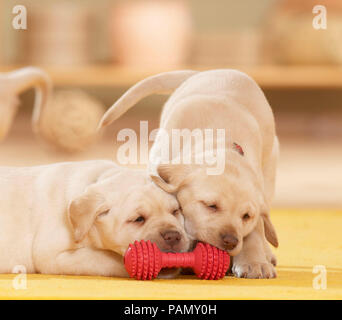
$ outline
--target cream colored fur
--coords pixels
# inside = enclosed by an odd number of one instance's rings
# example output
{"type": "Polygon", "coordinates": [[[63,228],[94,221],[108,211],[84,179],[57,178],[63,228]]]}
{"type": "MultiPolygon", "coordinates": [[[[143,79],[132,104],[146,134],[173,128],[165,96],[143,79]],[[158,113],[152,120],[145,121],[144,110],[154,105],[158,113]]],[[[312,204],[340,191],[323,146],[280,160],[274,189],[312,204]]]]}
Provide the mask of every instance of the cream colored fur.
{"type": "Polygon", "coordinates": [[[16,168],[10,167],[0,167],[0,191],[1,195],[0,208],[0,273],[10,273],[18,265],[23,265],[28,273],[116,276],[127,276],[123,263],[123,255],[129,244],[142,239],[155,241],[162,250],[186,251],[190,245],[183,226],[184,220],[179,211],[179,206],[175,197],[163,191],[153,183],[146,172],[138,170],[130,170],[119,167],[110,161],[85,161],[62,163],[44,166],[16,168]],[[178,231],[182,237],[178,244],[171,245],[164,240],[161,234],[168,231],[178,231]]]}
{"type": "MultiPolygon", "coordinates": [[[[273,113],[263,93],[255,81],[242,72],[227,69],[201,72],[180,71],[161,74],[144,80],[133,87],[108,110],[101,122],[100,127],[107,125],[119,117],[141,98],[150,94],[175,90],[166,103],[161,118],[160,127],[171,136],[172,129],[225,129],[225,143],[224,150],[215,150],[225,152],[225,169],[221,175],[207,175],[207,165],[163,164],[164,161],[174,159],[159,159],[160,164],[154,165],[152,160],[151,171],[154,181],[163,189],[176,194],[183,211],[186,229],[191,238],[206,242],[228,251],[233,258],[232,272],[238,277],[259,278],[271,278],[276,276],[275,266],[277,261],[265,239],[277,247],[278,242],[275,230],[271,222],[269,212],[274,192],[276,169],[279,148],[275,130],[273,113]],[[242,147],[244,155],[240,154],[234,146],[234,142],[242,147]],[[235,247],[225,239],[234,239],[238,242],[235,247]],[[168,77],[173,80],[168,82],[168,77]]],[[[158,134],[149,156],[153,160],[158,159],[162,141],[162,135],[158,134]]],[[[196,148],[196,142],[192,142],[192,153],[196,148]]]]}

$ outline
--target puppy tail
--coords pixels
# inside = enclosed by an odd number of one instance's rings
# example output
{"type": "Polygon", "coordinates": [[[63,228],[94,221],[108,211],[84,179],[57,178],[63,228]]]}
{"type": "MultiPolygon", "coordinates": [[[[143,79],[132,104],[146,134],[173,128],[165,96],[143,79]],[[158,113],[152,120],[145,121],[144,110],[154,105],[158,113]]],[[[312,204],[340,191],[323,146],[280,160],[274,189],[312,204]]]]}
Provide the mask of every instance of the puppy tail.
{"type": "Polygon", "coordinates": [[[150,95],[155,94],[169,94],[182,84],[186,80],[192,76],[197,73],[197,71],[187,70],[180,71],[174,71],[162,73],[149,77],[139,82],[132,87],[118,100],[112,105],[104,115],[99,123],[98,130],[110,124],[120,117],[138,102],[142,99],[150,95]]]}

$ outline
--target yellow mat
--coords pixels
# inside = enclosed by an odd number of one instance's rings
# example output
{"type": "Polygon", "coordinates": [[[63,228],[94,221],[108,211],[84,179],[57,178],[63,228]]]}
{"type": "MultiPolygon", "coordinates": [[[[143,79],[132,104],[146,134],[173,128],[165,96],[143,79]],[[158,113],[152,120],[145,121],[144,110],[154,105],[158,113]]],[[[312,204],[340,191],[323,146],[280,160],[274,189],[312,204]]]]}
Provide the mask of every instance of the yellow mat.
{"type": "Polygon", "coordinates": [[[266,280],[237,279],[230,276],[218,281],[209,281],[199,280],[191,276],[171,280],[137,281],[130,279],[95,277],[85,277],[38,275],[27,275],[26,289],[13,289],[14,284],[23,284],[22,279],[15,278],[18,275],[0,275],[0,299],[99,299],[342,299],[342,211],[294,210],[273,210],[272,215],[280,240],[280,246],[276,251],[278,259],[278,279],[266,280]],[[326,270],[326,288],[324,288],[324,270],[326,270]],[[313,273],[314,266],[318,266],[318,273],[313,273]]]}

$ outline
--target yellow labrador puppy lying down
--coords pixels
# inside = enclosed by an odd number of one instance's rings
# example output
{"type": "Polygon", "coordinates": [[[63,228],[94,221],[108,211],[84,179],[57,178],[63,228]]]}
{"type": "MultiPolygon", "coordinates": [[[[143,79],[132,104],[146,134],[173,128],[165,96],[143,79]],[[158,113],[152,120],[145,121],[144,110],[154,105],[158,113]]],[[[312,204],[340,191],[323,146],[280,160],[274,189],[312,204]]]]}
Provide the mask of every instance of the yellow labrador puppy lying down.
{"type": "Polygon", "coordinates": [[[141,99],[153,93],[167,93],[175,90],[164,106],[160,123],[160,129],[150,154],[151,169],[154,181],[163,189],[176,194],[185,218],[185,228],[191,238],[209,243],[215,246],[228,251],[233,258],[232,272],[238,277],[257,278],[272,278],[276,276],[275,268],[276,260],[266,240],[277,248],[278,242],[275,230],[271,222],[269,212],[274,191],[278,146],[273,113],[263,93],[254,80],[239,71],[226,69],[201,72],[189,71],[179,71],[164,73],[145,79],[127,91],[104,115],[99,128],[110,124],[141,99]],[[220,136],[211,144],[204,139],[191,139],[190,143],[181,145],[180,151],[171,147],[172,143],[171,138],[175,129],[186,129],[193,130],[222,129],[225,137],[220,136]],[[212,173],[212,164],[200,163],[193,160],[200,159],[212,151],[223,156],[224,164],[220,173],[212,173]],[[165,144],[165,135],[173,152],[166,155],[160,151],[165,144]],[[190,154],[192,160],[189,165],[181,161],[181,152],[190,154]]]}
{"type": "MultiPolygon", "coordinates": [[[[81,162],[58,163],[52,165],[20,168],[0,167],[0,190],[1,194],[0,209],[0,273],[11,273],[14,267],[19,265],[25,267],[28,273],[116,276],[128,276],[123,265],[123,255],[131,242],[142,239],[154,241],[164,251],[188,251],[189,241],[182,226],[184,222],[176,198],[155,185],[145,171],[125,169],[117,166],[112,161],[85,161],[81,162]]],[[[170,270],[168,275],[175,273],[170,270]]]]}

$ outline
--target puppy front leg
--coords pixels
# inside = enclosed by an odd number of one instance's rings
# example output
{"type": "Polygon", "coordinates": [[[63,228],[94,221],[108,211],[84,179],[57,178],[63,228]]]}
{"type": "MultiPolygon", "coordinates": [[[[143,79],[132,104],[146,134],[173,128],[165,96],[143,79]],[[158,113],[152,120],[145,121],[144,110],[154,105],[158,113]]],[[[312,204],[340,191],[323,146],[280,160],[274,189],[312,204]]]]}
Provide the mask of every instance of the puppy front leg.
{"type": "Polygon", "coordinates": [[[244,278],[276,278],[276,272],[274,267],[268,259],[268,253],[265,249],[265,245],[269,246],[268,245],[264,236],[263,229],[262,221],[261,218],[256,227],[244,240],[243,247],[241,251],[238,255],[233,257],[233,265],[232,270],[233,274],[237,277],[244,278]]]}
{"type": "Polygon", "coordinates": [[[69,250],[59,253],[56,259],[57,271],[59,274],[78,275],[106,276],[129,277],[124,267],[122,257],[115,253],[110,251],[92,249],[90,248],[82,248],[74,250],[69,250]]]}
{"type": "Polygon", "coordinates": [[[264,243],[264,247],[267,260],[270,263],[274,266],[277,266],[277,259],[274,253],[273,253],[269,244],[265,238],[264,243]]]}
{"type": "MultiPolygon", "coordinates": [[[[270,206],[273,199],[275,189],[276,173],[276,169],[279,156],[279,140],[275,135],[274,142],[272,152],[269,157],[265,161],[263,168],[264,182],[265,196],[268,206],[270,206]]],[[[272,253],[270,246],[265,239],[264,245],[267,258],[269,262],[276,266],[277,262],[276,256],[272,253]]]]}

